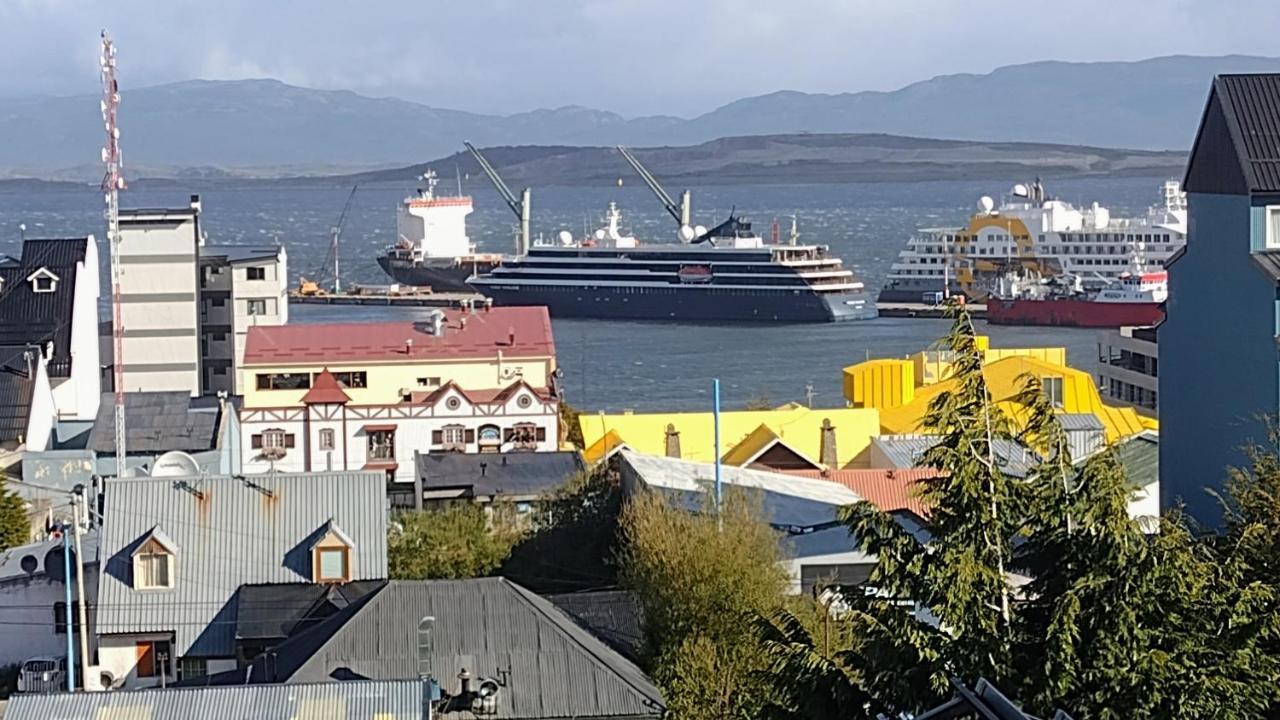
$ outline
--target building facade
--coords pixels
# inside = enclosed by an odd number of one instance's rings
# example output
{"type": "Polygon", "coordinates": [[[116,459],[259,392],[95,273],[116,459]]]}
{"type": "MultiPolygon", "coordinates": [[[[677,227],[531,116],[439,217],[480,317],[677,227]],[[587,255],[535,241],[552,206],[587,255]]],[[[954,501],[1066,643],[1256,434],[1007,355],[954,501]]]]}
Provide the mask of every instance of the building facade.
{"type": "MultiPolygon", "coordinates": [[[[0,611],[3,615],[4,632],[0,632],[0,667],[16,664],[32,658],[66,656],[66,642],[64,550],[61,539],[47,538],[27,545],[10,548],[0,555],[0,611]]],[[[86,559],[84,564],[86,608],[91,610],[96,604],[98,585],[97,532],[84,533],[81,546],[86,559]]],[[[77,607],[73,608],[73,629],[78,633],[79,625],[77,607]]]]}
{"type": "Polygon", "coordinates": [[[1163,438],[1160,443],[1161,503],[1166,508],[1184,501],[1187,511],[1199,521],[1216,524],[1222,520],[1218,502],[1206,489],[1221,489],[1229,467],[1247,464],[1246,446],[1268,441],[1266,417],[1280,412],[1280,370],[1277,342],[1280,303],[1280,115],[1280,75],[1220,75],[1213,82],[1185,176],[1190,215],[1187,248],[1171,263],[1166,318],[1159,331],[1161,349],[1159,387],[1163,438]]]}
{"type": "Polygon", "coordinates": [[[378,469],[395,481],[412,482],[417,477],[413,453],[551,451],[559,447],[559,400],[554,386],[555,350],[546,308],[493,308],[481,312],[437,311],[422,322],[253,327],[248,332],[242,375],[245,403],[240,413],[244,472],[378,469]]]}
{"type": "Polygon", "coordinates": [[[1124,327],[1118,329],[1105,331],[1099,334],[1098,388],[1104,398],[1148,412],[1154,416],[1158,416],[1158,360],[1157,329],[1153,327],[1124,327]]]}
{"type": "Polygon", "coordinates": [[[288,322],[288,275],[286,250],[280,246],[255,247],[249,246],[204,246],[200,254],[201,289],[200,295],[202,380],[205,393],[225,392],[238,395],[243,393],[239,366],[243,359],[247,334],[250,327],[283,325],[288,322]]]}
{"type": "Polygon", "coordinates": [[[124,389],[129,392],[186,390],[194,396],[202,394],[199,297],[200,283],[197,261],[202,240],[200,221],[201,205],[198,196],[192,196],[189,207],[176,209],[121,209],[120,214],[120,290],[124,389]]]}

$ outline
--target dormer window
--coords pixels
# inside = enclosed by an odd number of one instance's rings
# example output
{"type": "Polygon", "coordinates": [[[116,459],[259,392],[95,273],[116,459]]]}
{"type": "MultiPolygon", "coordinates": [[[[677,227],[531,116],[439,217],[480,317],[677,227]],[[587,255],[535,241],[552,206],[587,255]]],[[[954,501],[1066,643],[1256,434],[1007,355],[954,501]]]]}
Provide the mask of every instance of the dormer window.
{"type": "Polygon", "coordinates": [[[353,578],[352,558],[353,542],[331,518],[320,531],[318,539],[312,544],[313,566],[312,581],[319,583],[340,583],[349,581],[353,578]]]}
{"type": "Polygon", "coordinates": [[[174,587],[174,563],[177,547],[158,526],[151,530],[133,553],[133,585],[136,590],[155,590],[170,589],[174,587]]]}
{"type": "Polygon", "coordinates": [[[33,292],[38,293],[48,293],[55,292],[60,278],[46,268],[42,267],[27,277],[27,281],[31,283],[33,292]]]}

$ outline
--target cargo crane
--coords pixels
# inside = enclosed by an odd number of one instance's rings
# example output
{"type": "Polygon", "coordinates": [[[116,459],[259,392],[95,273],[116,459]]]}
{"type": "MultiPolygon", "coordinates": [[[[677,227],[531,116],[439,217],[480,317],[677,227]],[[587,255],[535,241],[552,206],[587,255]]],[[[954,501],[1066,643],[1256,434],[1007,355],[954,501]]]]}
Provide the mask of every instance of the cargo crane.
{"type": "Polygon", "coordinates": [[[511,210],[516,216],[519,222],[519,232],[516,239],[515,257],[521,257],[526,254],[530,246],[530,212],[531,190],[527,187],[523,189],[519,201],[514,195],[485,157],[468,141],[464,141],[464,145],[478,163],[480,167],[511,210]]]}
{"type": "Polygon", "coordinates": [[[618,145],[617,150],[642,179],[668,212],[678,224],[680,229],[681,239],[687,242],[693,239],[693,234],[691,226],[691,193],[687,190],[682,191],[681,200],[678,205],[656,179],[628,148],[618,145]]]}
{"type": "Polygon", "coordinates": [[[311,275],[318,280],[312,280],[304,276],[299,278],[298,294],[302,296],[322,296],[327,293],[320,286],[319,279],[327,272],[326,268],[332,264],[333,282],[333,294],[342,294],[339,255],[339,241],[352,205],[353,200],[359,187],[354,184],[346,199],[344,206],[336,223],[330,230],[331,235],[329,251],[320,266],[311,275]]]}

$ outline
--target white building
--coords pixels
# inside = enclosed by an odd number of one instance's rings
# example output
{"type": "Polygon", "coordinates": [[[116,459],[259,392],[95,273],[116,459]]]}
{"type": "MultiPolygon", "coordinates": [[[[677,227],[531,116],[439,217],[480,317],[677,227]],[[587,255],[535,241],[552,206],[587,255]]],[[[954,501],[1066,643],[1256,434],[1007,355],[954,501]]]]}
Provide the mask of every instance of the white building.
{"type": "Polygon", "coordinates": [[[223,391],[237,395],[243,392],[239,367],[243,359],[247,332],[250,327],[282,325],[288,322],[288,275],[286,250],[280,246],[206,246],[200,252],[201,278],[200,302],[203,387],[209,393],[223,391]]]}
{"type": "Polygon", "coordinates": [[[1158,358],[1157,329],[1153,327],[1124,327],[1100,333],[1098,341],[1099,350],[1098,383],[1099,390],[1106,398],[1153,413],[1158,414],[1158,358]]]}
{"type": "MultiPolygon", "coordinates": [[[[45,539],[0,552],[0,627],[0,667],[43,656],[66,656],[64,553],[61,539],[45,539]]],[[[98,587],[98,533],[90,531],[83,535],[81,545],[85,558],[85,594],[88,608],[95,607],[98,587]]],[[[73,628],[78,629],[77,606],[73,605],[73,628]]],[[[73,598],[77,595],[73,584],[73,598]]]]}

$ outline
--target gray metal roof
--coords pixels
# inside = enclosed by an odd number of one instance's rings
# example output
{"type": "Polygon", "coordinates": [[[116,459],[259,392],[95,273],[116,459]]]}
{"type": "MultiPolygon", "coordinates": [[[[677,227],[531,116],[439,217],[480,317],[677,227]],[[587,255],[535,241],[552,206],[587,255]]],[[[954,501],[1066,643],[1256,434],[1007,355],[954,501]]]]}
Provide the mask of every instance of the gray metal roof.
{"type": "MultiPolygon", "coordinates": [[[[13,580],[47,576],[60,580],[64,574],[63,543],[61,539],[48,538],[43,540],[7,549],[0,553],[0,584],[13,580]]],[[[87,564],[96,564],[98,558],[99,536],[97,530],[89,530],[82,535],[81,546],[87,564]]]]}
{"type": "MultiPolygon", "coordinates": [[[[217,447],[220,413],[217,405],[194,407],[189,393],[182,391],[131,392],[125,394],[127,451],[131,453],[160,453],[172,451],[196,452],[217,447]]],[[[98,453],[114,455],[114,399],[112,394],[106,392],[102,397],[97,417],[88,440],[88,448],[98,453]]]]}
{"type": "Polygon", "coordinates": [[[1060,413],[1057,417],[1063,429],[1067,431],[1104,431],[1105,427],[1100,419],[1094,413],[1060,413]]]}
{"type": "Polygon", "coordinates": [[[100,720],[107,718],[158,720],[190,720],[194,718],[217,718],[221,720],[300,720],[312,718],[331,720],[423,720],[423,683],[419,680],[359,681],[305,685],[176,688],[107,693],[62,693],[38,695],[26,694],[12,696],[4,715],[5,720],[100,720]]]}
{"type": "Polygon", "coordinates": [[[578,452],[518,452],[497,454],[441,453],[416,454],[417,471],[424,488],[470,488],[473,495],[537,495],[556,488],[583,470],[583,463],[578,452]]]}
{"type": "MultiPolygon", "coordinates": [[[[885,456],[894,468],[912,468],[921,466],[923,455],[939,441],[936,436],[921,434],[900,434],[902,435],[883,436],[872,438],[872,442],[885,456]]],[[[1036,455],[1026,448],[1012,441],[997,438],[993,443],[994,449],[1002,471],[1007,475],[1013,477],[1026,477],[1037,460],[1036,455]]]]}
{"type": "Polygon", "coordinates": [[[1130,483],[1139,488],[1149,486],[1159,480],[1159,434],[1149,431],[1130,437],[1116,446],[1117,457],[1124,469],[1130,483]]]}
{"type": "Polygon", "coordinates": [[[634,595],[626,590],[596,590],[590,591],[542,595],[545,599],[555,605],[612,648],[630,660],[637,661],[643,648],[643,611],[634,595]]]}
{"type": "MultiPolygon", "coordinates": [[[[423,617],[435,617],[429,669],[445,691],[458,692],[457,674],[465,668],[475,677],[506,678],[494,717],[507,719],[656,717],[662,714],[661,695],[639,668],[601,642],[548,601],[501,577],[453,581],[393,581],[367,598],[278,647],[273,661],[257,662],[274,666],[271,681],[311,682],[351,676],[377,679],[411,677],[419,674],[417,627],[423,617]]],[[[471,718],[470,712],[453,712],[440,717],[471,718]]]]}
{"type": "Polygon", "coordinates": [[[175,632],[175,656],[232,657],[234,653],[237,588],[246,583],[311,582],[311,555],[306,549],[332,517],[353,540],[353,580],[385,578],[387,573],[385,475],[377,472],[319,472],[307,474],[274,474],[193,478],[131,478],[106,480],[102,549],[104,564],[99,593],[99,629],[101,633],[175,632]],[[132,553],[155,526],[167,534],[177,547],[174,589],[135,591],[132,586],[132,553]]]}
{"type": "Polygon", "coordinates": [[[200,254],[202,259],[220,258],[232,263],[260,260],[273,260],[277,258],[282,248],[277,246],[229,245],[206,245],[201,248],[200,254]]]}
{"type": "MultiPolygon", "coordinates": [[[[28,429],[35,382],[33,377],[22,367],[28,346],[0,346],[0,418],[0,442],[11,442],[24,441],[28,429]]],[[[39,352],[33,346],[31,352],[39,352]]]]}
{"type": "Polygon", "coordinates": [[[1255,251],[1250,254],[1250,259],[1268,278],[1274,282],[1280,282],[1280,251],[1272,250],[1268,251],[1255,251]]]}
{"type": "Polygon", "coordinates": [[[370,580],[336,584],[292,583],[258,584],[241,586],[237,595],[236,640],[278,640],[289,637],[345,608],[385,584],[386,580],[370,580]]]}

